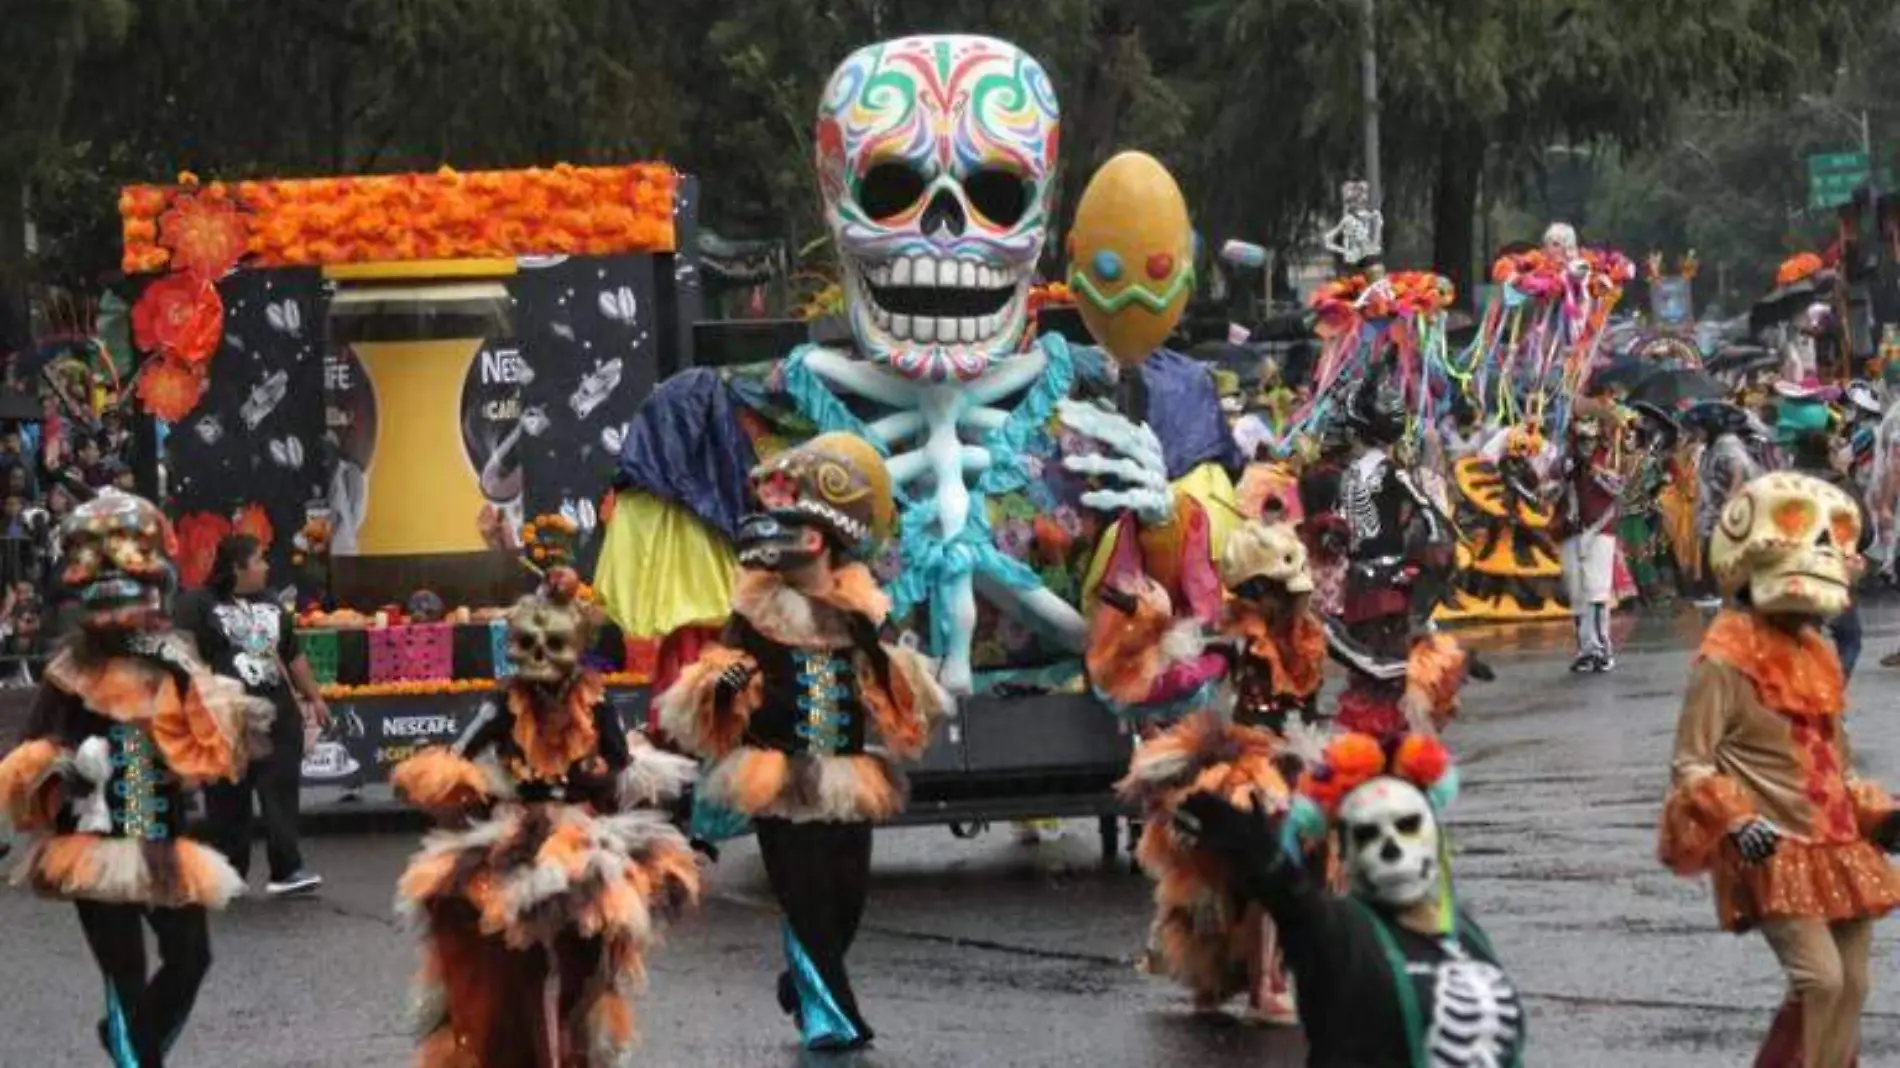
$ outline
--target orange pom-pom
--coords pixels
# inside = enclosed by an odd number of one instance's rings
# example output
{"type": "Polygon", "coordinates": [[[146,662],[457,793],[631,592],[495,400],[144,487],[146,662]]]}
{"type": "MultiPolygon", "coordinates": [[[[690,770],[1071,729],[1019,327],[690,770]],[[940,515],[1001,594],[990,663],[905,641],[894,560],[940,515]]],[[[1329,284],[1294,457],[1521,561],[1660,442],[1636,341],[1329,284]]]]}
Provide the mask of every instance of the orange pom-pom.
{"type": "Polygon", "coordinates": [[[1370,735],[1355,732],[1340,735],[1326,746],[1323,759],[1325,763],[1332,768],[1335,775],[1360,782],[1380,774],[1385,768],[1385,754],[1378,741],[1370,735]]]}
{"type": "Polygon", "coordinates": [[[1421,734],[1407,735],[1399,746],[1394,763],[1394,770],[1403,778],[1422,788],[1432,786],[1447,772],[1451,762],[1449,753],[1437,738],[1421,734]]]}

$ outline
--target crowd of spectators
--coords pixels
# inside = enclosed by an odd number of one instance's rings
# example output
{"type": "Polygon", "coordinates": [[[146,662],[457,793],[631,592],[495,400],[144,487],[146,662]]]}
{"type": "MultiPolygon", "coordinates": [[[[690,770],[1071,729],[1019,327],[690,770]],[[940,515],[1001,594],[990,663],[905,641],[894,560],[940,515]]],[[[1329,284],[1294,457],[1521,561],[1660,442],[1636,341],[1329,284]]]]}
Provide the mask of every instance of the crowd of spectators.
{"type": "Polygon", "coordinates": [[[31,680],[52,639],[61,634],[57,602],[52,589],[60,523],[79,503],[108,487],[134,492],[133,470],[129,462],[131,433],[120,412],[108,409],[94,427],[80,428],[65,420],[0,421],[0,592],[0,686],[31,680]]]}

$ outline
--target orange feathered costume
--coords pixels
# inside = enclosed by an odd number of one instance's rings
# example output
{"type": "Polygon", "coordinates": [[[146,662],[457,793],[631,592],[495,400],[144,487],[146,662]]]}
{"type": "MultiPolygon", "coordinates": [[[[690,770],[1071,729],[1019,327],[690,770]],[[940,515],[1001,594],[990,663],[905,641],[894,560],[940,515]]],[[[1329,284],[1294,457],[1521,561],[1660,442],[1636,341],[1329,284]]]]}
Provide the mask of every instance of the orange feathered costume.
{"type": "Polygon", "coordinates": [[[512,683],[501,706],[489,706],[455,746],[425,750],[398,766],[391,781],[400,796],[450,823],[428,836],[398,883],[398,910],[426,931],[417,1010],[425,1036],[415,1061],[420,1068],[494,1068],[499,1065],[545,1065],[549,1049],[560,1049],[559,1068],[608,1068],[624,1064],[637,1038],[631,1001],[644,982],[644,955],[657,938],[658,915],[697,899],[697,866],[683,837],[654,806],[678,794],[694,775],[692,761],[656,750],[639,735],[625,735],[596,675],[583,671],[556,694],[512,683]]]}

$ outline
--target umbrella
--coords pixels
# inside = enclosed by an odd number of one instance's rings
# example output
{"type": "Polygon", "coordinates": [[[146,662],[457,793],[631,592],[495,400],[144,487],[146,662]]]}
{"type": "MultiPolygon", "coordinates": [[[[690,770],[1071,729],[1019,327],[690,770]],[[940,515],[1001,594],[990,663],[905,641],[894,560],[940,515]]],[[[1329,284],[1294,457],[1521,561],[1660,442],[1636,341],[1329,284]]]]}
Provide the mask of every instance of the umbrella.
{"type": "Polygon", "coordinates": [[[1593,373],[1588,380],[1592,387],[1622,386],[1630,389],[1659,370],[1658,364],[1637,356],[1625,355],[1614,359],[1605,367],[1593,373]]]}
{"type": "Polygon", "coordinates": [[[1660,448],[1664,450],[1672,449],[1678,439],[1680,427],[1668,411],[1648,402],[1636,402],[1628,406],[1640,416],[1653,430],[1658,436],[1660,448]]]}
{"type": "Polygon", "coordinates": [[[1643,379],[1628,394],[1627,401],[1632,404],[1643,402],[1666,410],[1682,408],[1697,401],[1725,399],[1729,394],[1729,389],[1705,371],[1693,369],[1667,369],[1655,373],[1643,379]]]}
{"type": "Polygon", "coordinates": [[[1729,373],[1744,373],[1778,365],[1781,361],[1781,356],[1764,346],[1739,344],[1724,345],[1707,361],[1706,368],[1712,372],[1729,373]]]}
{"type": "Polygon", "coordinates": [[[1835,280],[1832,271],[1824,270],[1799,280],[1776,288],[1755,303],[1749,311],[1749,332],[1754,334],[1792,318],[1818,300],[1827,300],[1835,280]]]}

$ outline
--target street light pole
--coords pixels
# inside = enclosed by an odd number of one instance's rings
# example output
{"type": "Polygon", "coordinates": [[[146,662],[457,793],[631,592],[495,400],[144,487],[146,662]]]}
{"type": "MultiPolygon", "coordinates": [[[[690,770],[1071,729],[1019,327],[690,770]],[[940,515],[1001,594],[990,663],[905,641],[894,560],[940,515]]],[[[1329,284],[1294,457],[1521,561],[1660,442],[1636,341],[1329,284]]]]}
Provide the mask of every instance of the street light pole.
{"type": "Polygon", "coordinates": [[[1365,171],[1372,209],[1383,211],[1383,192],[1381,172],[1379,124],[1379,86],[1377,61],[1376,0],[1364,0],[1364,12],[1362,67],[1362,89],[1365,171]]]}

